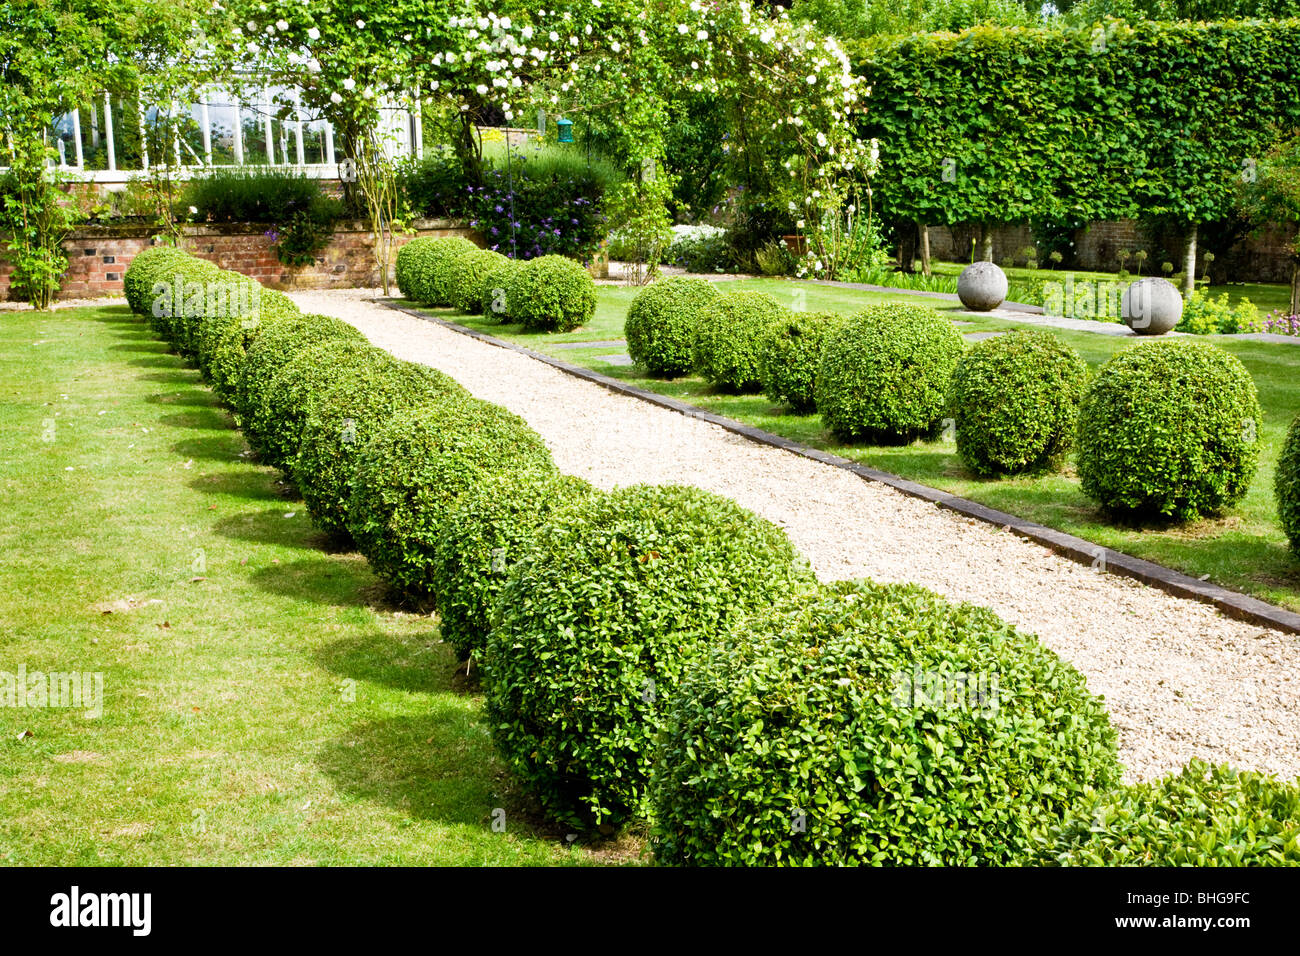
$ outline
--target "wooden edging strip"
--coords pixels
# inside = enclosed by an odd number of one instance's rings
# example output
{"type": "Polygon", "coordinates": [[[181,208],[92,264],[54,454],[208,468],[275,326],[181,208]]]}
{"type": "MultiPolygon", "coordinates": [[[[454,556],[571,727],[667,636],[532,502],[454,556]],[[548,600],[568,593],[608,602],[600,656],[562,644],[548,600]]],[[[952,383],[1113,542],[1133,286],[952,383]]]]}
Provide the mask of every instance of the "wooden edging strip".
{"type": "Polygon", "coordinates": [[[619,380],[383,298],[378,303],[493,346],[513,351],[616,393],[632,397],[720,427],[755,442],[777,448],[853,473],[866,480],[882,483],[901,492],[1024,537],[1074,561],[1134,579],[1175,596],[1212,604],[1229,617],[1291,633],[1300,633],[1300,615],[1267,602],[1051,528],[791,440],[619,380]]]}

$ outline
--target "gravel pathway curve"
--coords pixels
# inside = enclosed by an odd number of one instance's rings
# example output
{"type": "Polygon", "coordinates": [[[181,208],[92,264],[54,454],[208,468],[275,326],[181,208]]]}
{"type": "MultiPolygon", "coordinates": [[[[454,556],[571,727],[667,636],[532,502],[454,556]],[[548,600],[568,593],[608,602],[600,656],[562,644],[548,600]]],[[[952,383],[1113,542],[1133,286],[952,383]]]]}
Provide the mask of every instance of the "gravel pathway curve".
{"type": "Polygon", "coordinates": [[[1179,768],[1192,756],[1295,778],[1300,772],[1300,638],[1228,619],[1213,608],[1074,563],[1023,539],[809,459],[751,442],[713,425],[613,393],[508,350],[499,349],[371,302],[373,289],[292,295],[304,311],[335,315],[362,330],[376,346],[445,371],[479,397],[501,404],[523,417],[543,436],[560,468],[605,488],[640,482],[691,484],[728,496],[782,526],[824,580],[869,576],[878,580],[918,582],[951,598],[982,604],[1031,632],[1086,674],[1092,691],[1104,695],[1119,735],[1128,780],[1146,779],[1179,768]]]}

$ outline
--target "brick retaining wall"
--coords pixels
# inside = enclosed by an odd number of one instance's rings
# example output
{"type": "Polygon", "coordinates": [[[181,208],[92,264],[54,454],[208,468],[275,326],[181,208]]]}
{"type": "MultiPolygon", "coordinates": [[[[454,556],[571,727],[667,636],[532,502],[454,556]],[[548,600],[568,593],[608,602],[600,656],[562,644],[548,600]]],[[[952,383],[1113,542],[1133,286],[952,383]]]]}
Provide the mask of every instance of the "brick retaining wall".
{"type": "MultiPolygon", "coordinates": [[[[279,262],[265,227],[240,224],[185,226],[183,247],[192,254],[258,280],[268,287],[284,290],[306,290],[379,286],[379,272],[373,254],[372,235],[362,223],[341,223],[313,266],[289,267],[279,262]]],[[[87,298],[122,294],[122,276],[136,254],[150,245],[150,238],[158,231],[151,225],[86,226],[74,232],[65,245],[70,262],[60,293],[60,298],[87,298]]],[[[472,231],[460,223],[446,220],[418,220],[412,224],[416,235],[396,237],[397,247],[414,237],[459,235],[473,238],[472,231]]],[[[0,258],[0,298],[8,298],[11,264],[0,258]]]]}

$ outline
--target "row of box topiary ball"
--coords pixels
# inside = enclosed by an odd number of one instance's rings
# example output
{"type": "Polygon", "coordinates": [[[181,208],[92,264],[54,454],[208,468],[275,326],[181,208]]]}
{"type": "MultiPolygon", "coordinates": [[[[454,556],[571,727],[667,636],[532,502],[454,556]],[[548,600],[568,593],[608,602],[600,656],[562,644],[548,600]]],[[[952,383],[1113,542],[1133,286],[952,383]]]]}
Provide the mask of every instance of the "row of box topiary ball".
{"type": "Polygon", "coordinates": [[[1102,705],[1074,668],[984,608],[952,604],[916,586],[847,582],[820,585],[780,529],[722,497],[691,488],[636,486],[605,492],[558,472],[541,437],[509,411],[474,398],[448,376],[371,347],[353,327],[331,317],[300,314],[288,298],[264,291],[255,308],[228,315],[197,294],[182,309],[153,309],[177,275],[205,285],[231,276],[175,250],[157,249],[139,255],[128,272],[127,299],[177,351],[193,360],[236,416],[256,452],[295,481],[320,528],[351,539],[397,593],[434,604],[445,640],[480,665],[490,731],[502,756],[552,817],[580,827],[649,819],[656,859],[679,864],[1142,862],[1297,860],[1295,790],[1255,775],[1198,766],[1146,788],[1119,788],[1115,736],[1102,705]],[[1207,821],[1198,795],[1213,792],[1228,807],[1207,821]],[[962,692],[977,675],[993,676],[976,697],[962,692]],[[1159,825],[1139,808],[1160,806],[1159,825]],[[1096,818],[1119,821],[1100,831],[1096,818]]]}
{"type": "Polygon", "coordinates": [[[519,322],[528,330],[565,333],[590,321],[596,306],[595,284],[590,274],[580,264],[563,256],[549,255],[525,261],[511,259],[495,251],[481,248],[462,237],[437,237],[421,237],[408,242],[397,253],[395,274],[400,293],[407,299],[425,306],[454,307],[465,313],[494,315],[502,321],[519,322]]]}
{"type": "MultiPolygon", "coordinates": [[[[631,357],[654,376],[675,377],[695,371],[720,390],[759,392],[801,414],[817,410],[828,428],[842,441],[899,444],[938,436],[947,420],[954,426],[957,453],[972,473],[987,477],[1057,470],[1074,445],[1083,493],[1122,518],[1158,516],[1182,521],[1223,511],[1245,496],[1255,475],[1261,447],[1262,414],[1253,380],[1239,359],[1219,347],[1195,339],[1152,342],[1119,352],[1093,376],[1078,352],[1045,329],[1008,332],[969,347],[949,320],[931,308],[897,304],[872,306],[852,316],[791,311],[759,291],[724,293],[706,280],[675,278],[655,283],[637,296],[627,314],[625,332],[631,357]]],[[[1300,549],[1300,422],[1291,429],[1276,481],[1278,504],[1287,536],[1300,549]]]]}

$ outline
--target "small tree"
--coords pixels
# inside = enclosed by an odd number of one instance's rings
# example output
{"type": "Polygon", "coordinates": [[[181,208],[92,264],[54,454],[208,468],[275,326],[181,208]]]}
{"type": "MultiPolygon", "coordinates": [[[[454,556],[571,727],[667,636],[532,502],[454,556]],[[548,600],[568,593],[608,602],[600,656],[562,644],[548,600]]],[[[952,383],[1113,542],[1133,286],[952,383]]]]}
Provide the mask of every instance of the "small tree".
{"type": "Polygon", "coordinates": [[[1242,211],[1248,219],[1257,225],[1272,222],[1287,223],[1292,230],[1291,249],[1291,275],[1290,314],[1300,314],[1300,134],[1275,146],[1253,170],[1253,175],[1242,175],[1239,193],[1242,211]]]}

